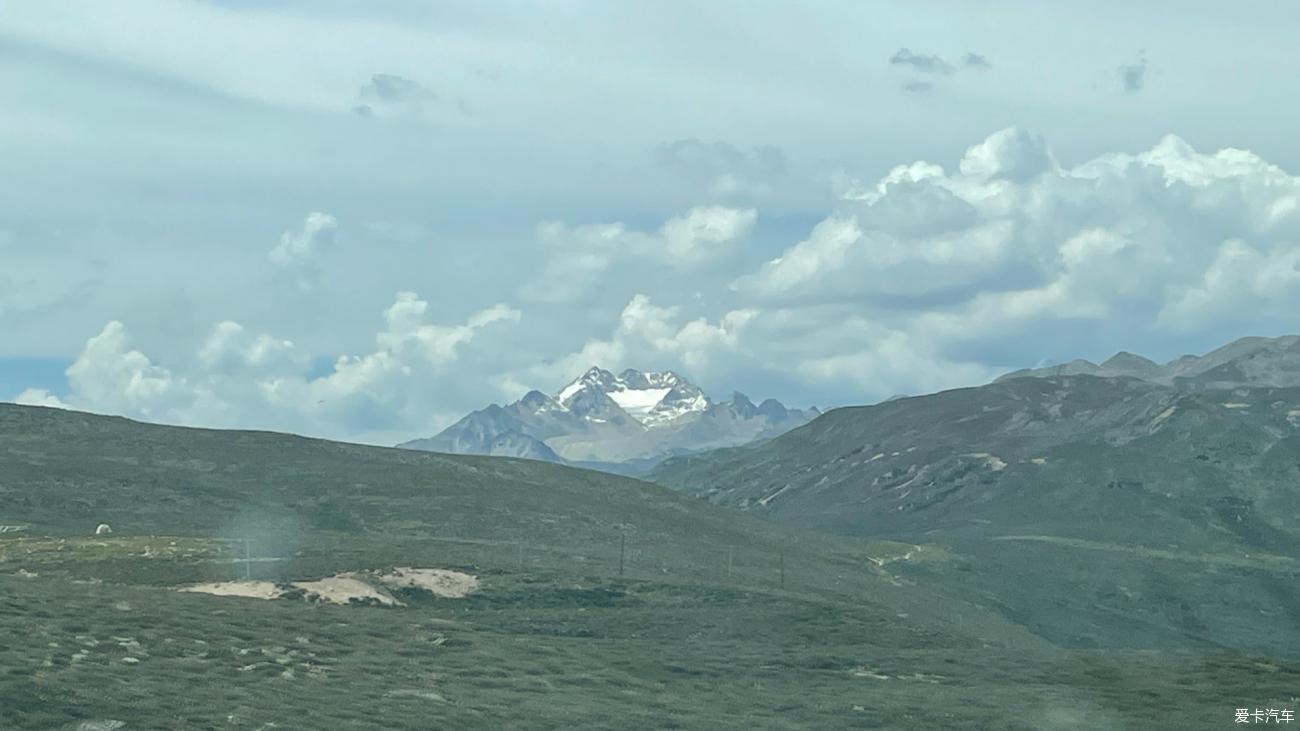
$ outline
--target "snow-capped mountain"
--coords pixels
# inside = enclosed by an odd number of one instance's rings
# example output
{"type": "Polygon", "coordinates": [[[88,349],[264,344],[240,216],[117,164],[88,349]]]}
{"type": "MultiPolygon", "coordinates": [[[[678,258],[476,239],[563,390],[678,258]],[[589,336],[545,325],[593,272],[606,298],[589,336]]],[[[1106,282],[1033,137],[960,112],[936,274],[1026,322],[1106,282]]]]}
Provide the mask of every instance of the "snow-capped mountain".
{"type": "Polygon", "coordinates": [[[558,392],[554,398],[562,406],[581,415],[599,418],[599,414],[592,414],[592,405],[598,405],[601,410],[607,410],[602,394],[625,414],[648,428],[662,426],[691,413],[704,411],[712,404],[700,389],[671,371],[643,373],[632,369],[625,370],[616,377],[608,371],[593,367],[558,392]]]}
{"type": "Polygon", "coordinates": [[[444,452],[514,456],[573,463],[625,472],[653,465],[665,457],[770,438],[805,423],[821,413],[814,409],[805,410],[789,409],[771,398],[756,406],[739,392],[728,402],[713,402],[696,386],[674,372],[642,372],[628,368],[617,375],[595,366],[551,396],[535,390],[507,406],[493,405],[472,413],[434,437],[406,442],[398,447],[444,452]]]}

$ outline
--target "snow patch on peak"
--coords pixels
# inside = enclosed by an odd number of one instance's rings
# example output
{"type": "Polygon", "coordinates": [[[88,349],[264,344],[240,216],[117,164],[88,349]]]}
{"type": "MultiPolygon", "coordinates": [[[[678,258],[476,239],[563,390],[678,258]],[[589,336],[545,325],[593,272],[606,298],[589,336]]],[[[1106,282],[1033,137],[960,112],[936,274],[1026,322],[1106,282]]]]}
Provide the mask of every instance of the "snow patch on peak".
{"type": "Polygon", "coordinates": [[[577,401],[600,400],[597,394],[603,394],[629,416],[647,427],[660,426],[692,412],[702,412],[712,404],[700,389],[672,371],[656,372],[643,372],[627,368],[616,376],[598,367],[593,367],[559,391],[554,399],[561,407],[572,409],[577,401]]]}
{"type": "Polygon", "coordinates": [[[681,381],[671,389],[665,396],[646,416],[642,421],[648,426],[655,426],[671,422],[692,413],[703,412],[710,408],[712,404],[699,388],[685,381],[681,381]]]}
{"type": "Polygon", "coordinates": [[[657,406],[669,392],[671,388],[649,388],[641,389],[625,388],[607,393],[609,397],[624,410],[639,421],[644,423],[649,412],[657,406]]]}
{"type": "Polygon", "coordinates": [[[610,387],[618,381],[612,373],[594,365],[582,375],[567,385],[556,395],[555,400],[562,404],[567,406],[569,401],[584,390],[597,390],[603,392],[608,392],[610,387]]]}
{"type": "Polygon", "coordinates": [[[492,405],[471,414],[431,438],[402,443],[402,447],[451,453],[500,455],[558,462],[624,462],[662,458],[668,455],[737,445],[772,437],[807,422],[816,412],[787,409],[771,399],[757,406],[743,395],[736,394],[731,402],[715,404],[696,386],[674,372],[644,372],[628,369],[616,375],[595,366],[552,396],[533,390],[507,406],[492,405]]]}
{"type": "Polygon", "coordinates": [[[579,378],[565,387],[556,395],[555,400],[563,404],[567,403],[571,398],[584,389],[585,386],[579,378]]]}

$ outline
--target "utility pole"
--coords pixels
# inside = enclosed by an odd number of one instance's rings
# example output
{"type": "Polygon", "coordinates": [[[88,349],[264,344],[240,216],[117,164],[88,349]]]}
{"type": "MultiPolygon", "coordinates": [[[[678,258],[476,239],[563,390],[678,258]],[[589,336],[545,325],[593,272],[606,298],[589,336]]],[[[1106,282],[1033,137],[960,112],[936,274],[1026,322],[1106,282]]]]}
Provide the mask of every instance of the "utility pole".
{"type": "Polygon", "coordinates": [[[620,546],[619,569],[619,576],[624,577],[625,549],[625,532],[620,532],[620,546]]]}
{"type": "Polygon", "coordinates": [[[247,580],[251,579],[251,549],[250,545],[251,543],[250,539],[246,538],[244,539],[245,555],[245,579],[247,580]]]}

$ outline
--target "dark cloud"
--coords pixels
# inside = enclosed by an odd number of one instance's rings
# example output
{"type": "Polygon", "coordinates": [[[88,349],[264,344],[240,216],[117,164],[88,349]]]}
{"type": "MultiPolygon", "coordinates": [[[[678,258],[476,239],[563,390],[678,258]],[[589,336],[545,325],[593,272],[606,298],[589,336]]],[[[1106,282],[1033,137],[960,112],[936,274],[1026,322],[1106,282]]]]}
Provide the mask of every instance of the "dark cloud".
{"type": "Polygon", "coordinates": [[[1137,63],[1120,66],[1118,71],[1124,91],[1128,93],[1137,93],[1145,87],[1145,76],[1147,69],[1147,60],[1144,53],[1141,53],[1137,63]]]}
{"type": "Polygon", "coordinates": [[[417,82],[392,74],[374,74],[369,83],[362,87],[361,94],[364,99],[368,97],[389,103],[419,101],[427,101],[437,98],[432,92],[417,82]]]}
{"type": "Polygon", "coordinates": [[[374,116],[382,111],[391,114],[422,114],[426,105],[437,100],[437,95],[418,82],[393,74],[380,73],[373,75],[369,81],[360,88],[358,95],[358,102],[351,108],[354,113],[364,116],[374,116]]]}
{"type": "Polygon", "coordinates": [[[949,75],[956,71],[955,67],[936,55],[916,53],[907,48],[900,48],[890,59],[891,65],[898,65],[907,66],[920,73],[932,74],[949,75]]]}
{"type": "Polygon", "coordinates": [[[941,57],[933,54],[918,53],[906,48],[901,48],[890,57],[890,64],[899,67],[907,67],[913,72],[930,78],[915,78],[903,84],[902,90],[909,93],[922,93],[932,91],[935,87],[934,77],[951,76],[965,70],[983,71],[991,68],[992,64],[984,54],[968,52],[962,58],[959,64],[953,64],[941,57]]]}

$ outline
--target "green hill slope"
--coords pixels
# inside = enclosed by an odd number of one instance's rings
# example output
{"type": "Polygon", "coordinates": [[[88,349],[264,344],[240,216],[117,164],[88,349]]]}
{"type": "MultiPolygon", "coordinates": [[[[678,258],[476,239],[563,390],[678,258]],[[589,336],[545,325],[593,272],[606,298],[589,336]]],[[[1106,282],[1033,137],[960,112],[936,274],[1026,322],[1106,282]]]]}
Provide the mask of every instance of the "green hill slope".
{"type": "Polygon", "coordinates": [[[1057,641],[1078,646],[1222,646],[1300,654],[1295,580],[1300,573],[1300,389],[1265,388],[1188,392],[1132,379],[1075,376],[1013,379],[992,385],[833,411],[808,425],[762,445],[667,462],[651,477],[658,482],[788,524],[842,533],[943,544],[972,561],[972,572],[927,572],[929,580],[998,598],[1011,616],[1057,641]]]}
{"type": "Polygon", "coordinates": [[[638,481],[526,460],[448,456],[332,443],[277,434],[183,429],[55,410],[0,405],[0,524],[26,527],[0,536],[0,706],[5,729],[73,729],[86,722],[124,720],[126,729],[273,728],[1048,728],[1086,717],[1093,728],[1138,728],[1165,721],[1189,728],[1246,701],[1281,704],[1300,675],[1300,666],[1236,653],[1163,654],[1062,650],[1004,616],[981,596],[953,594],[931,585],[916,572],[960,573],[969,566],[938,547],[819,535],[786,528],[638,481]],[[461,598],[394,590],[403,607],[310,602],[298,595],[269,600],[179,592],[178,586],[236,579],[281,583],[373,576],[400,566],[446,569],[476,577],[479,589],[461,598]],[[112,525],[111,535],[90,535],[100,522],[112,525]]]}

